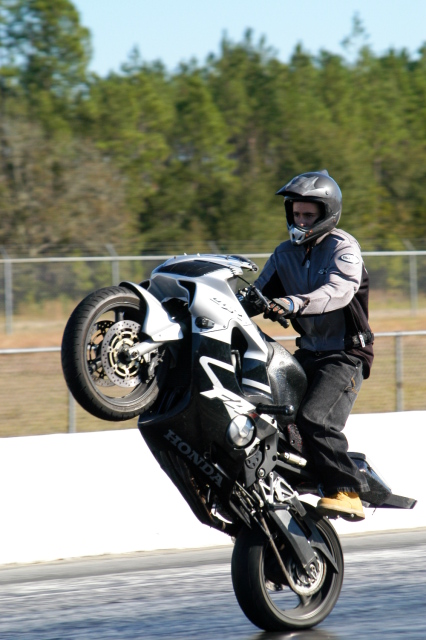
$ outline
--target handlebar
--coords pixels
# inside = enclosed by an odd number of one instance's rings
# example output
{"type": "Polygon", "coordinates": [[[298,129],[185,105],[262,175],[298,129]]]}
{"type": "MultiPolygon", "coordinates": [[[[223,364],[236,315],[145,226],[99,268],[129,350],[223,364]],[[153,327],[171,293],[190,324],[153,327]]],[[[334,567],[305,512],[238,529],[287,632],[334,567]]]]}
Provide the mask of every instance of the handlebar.
{"type": "MultiPolygon", "coordinates": [[[[262,302],[262,307],[258,312],[264,312],[268,308],[270,304],[270,300],[264,296],[260,290],[254,285],[250,285],[247,289],[246,295],[245,296],[249,301],[253,301],[256,305],[256,306],[261,307],[256,302],[262,302]],[[250,300],[250,298],[253,298],[253,293],[257,300],[250,300]]],[[[284,328],[289,328],[290,324],[289,320],[285,317],[278,316],[276,321],[284,328]]]]}
{"type": "Polygon", "coordinates": [[[277,321],[282,327],[286,329],[290,326],[290,322],[287,318],[283,317],[282,318],[278,317],[277,321]]]}

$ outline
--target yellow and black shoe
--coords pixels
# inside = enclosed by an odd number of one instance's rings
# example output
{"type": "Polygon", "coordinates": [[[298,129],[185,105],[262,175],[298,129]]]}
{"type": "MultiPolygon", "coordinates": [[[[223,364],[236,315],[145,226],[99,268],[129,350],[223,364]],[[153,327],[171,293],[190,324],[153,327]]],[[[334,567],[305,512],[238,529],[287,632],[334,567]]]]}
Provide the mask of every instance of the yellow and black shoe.
{"type": "Polygon", "coordinates": [[[336,518],[340,516],[346,520],[354,522],[366,519],[361,501],[357,493],[340,491],[333,496],[321,498],[317,505],[317,511],[322,515],[331,518],[336,518]]]}

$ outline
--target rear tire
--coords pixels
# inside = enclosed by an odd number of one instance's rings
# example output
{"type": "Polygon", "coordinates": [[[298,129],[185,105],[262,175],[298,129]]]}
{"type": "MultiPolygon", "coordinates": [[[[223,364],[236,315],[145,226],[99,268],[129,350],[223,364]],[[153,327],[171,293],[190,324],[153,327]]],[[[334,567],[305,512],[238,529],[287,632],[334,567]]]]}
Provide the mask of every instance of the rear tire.
{"type": "Polygon", "coordinates": [[[168,371],[168,352],[164,347],[151,351],[151,362],[145,362],[149,358],[126,361],[124,351],[143,338],[142,329],[145,313],[145,302],[134,293],[123,287],[108,287],[90,294],[79,304],[71,315],[64,331],[61,353],[63,373],[68,386],[73,396],[82,407],[96,417],[111,421],[120,421],[130,419],[144,412],[155,402],[168,371]]]}
{"type": "MultiPolygon", "coordinates": [[[[258,627],[267,631],[287,631],[293,629],[306,629],[317,625],[329,615],[338,600],[343,580],[343,554],[337,534],[331,524],[325,518],[318,518],[316,524],[339,570],[335,572],[327,560],[322,555],[321,560],[324,571],[314,593],[299,594],[291,587],[284,577],[267,538],[260,529],[243,528],[237,538],[232,557],[232,577],[235,594],[241,608],[250,621],[258,627]]],[[[286,546],[281,553],[285,566],[294,566],[286,546]]]]}

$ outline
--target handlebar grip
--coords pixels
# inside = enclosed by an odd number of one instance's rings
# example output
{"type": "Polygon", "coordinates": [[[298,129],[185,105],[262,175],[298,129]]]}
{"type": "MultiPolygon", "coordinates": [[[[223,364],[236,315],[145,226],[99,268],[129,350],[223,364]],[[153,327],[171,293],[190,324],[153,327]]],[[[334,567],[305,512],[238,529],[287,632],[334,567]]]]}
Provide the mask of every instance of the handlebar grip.
{"type": "Polygon", "coordinates": [[[283,329],[288,329],[290,325],[290,321],[285,318],[278,318],[278,321],[281,326],[285,328],[283,329]]]}
{"type": "Polygon", "coordinates": [[[284,328],[288,328],[290,326],[290,322],[287,318],[283,317],[277,319],[278,323],[284,328]]]}

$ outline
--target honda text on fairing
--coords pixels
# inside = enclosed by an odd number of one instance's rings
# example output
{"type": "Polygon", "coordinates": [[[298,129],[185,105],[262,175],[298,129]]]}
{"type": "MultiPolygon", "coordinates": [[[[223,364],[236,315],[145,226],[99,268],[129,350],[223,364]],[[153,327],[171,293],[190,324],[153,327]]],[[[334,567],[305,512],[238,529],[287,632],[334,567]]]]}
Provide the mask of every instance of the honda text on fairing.
{"type": "MultiPolygon", "coordinates": [[[[263,309],[269,303],[256,288],[244,280],[243,271],[258,271],[255,263],[241,256],[187,255],[169,259],[152,272],[150,279],[138,284],[123,282],[120,286],[101,289],[87,296],[72,313],[65,330],[62,347],[62,361],[65,378],[74,397],[90,414],[106,420],[125,420],[139,415],[138,427],[151,452],[201,522],[236,539],[232,559],[232,577],[235,593],[242,610],[255,625],[270,631],[309,628],[319,623],[332,611],[341,590],[344,566],[341,544],[330,521],[301,499],[305,493],[319,496],[318,483],[296,425],[297,410],[306,390],[306,376],[297,361],[277,342],[263,333],[245,312],[242,303],[247,295],[263,309]]],[[[393,495],[363,453],[352,453],[352,457],[368,481],[369,490],[361,496],[365,506],[413,509],[416,500],[393,495]]]]}

